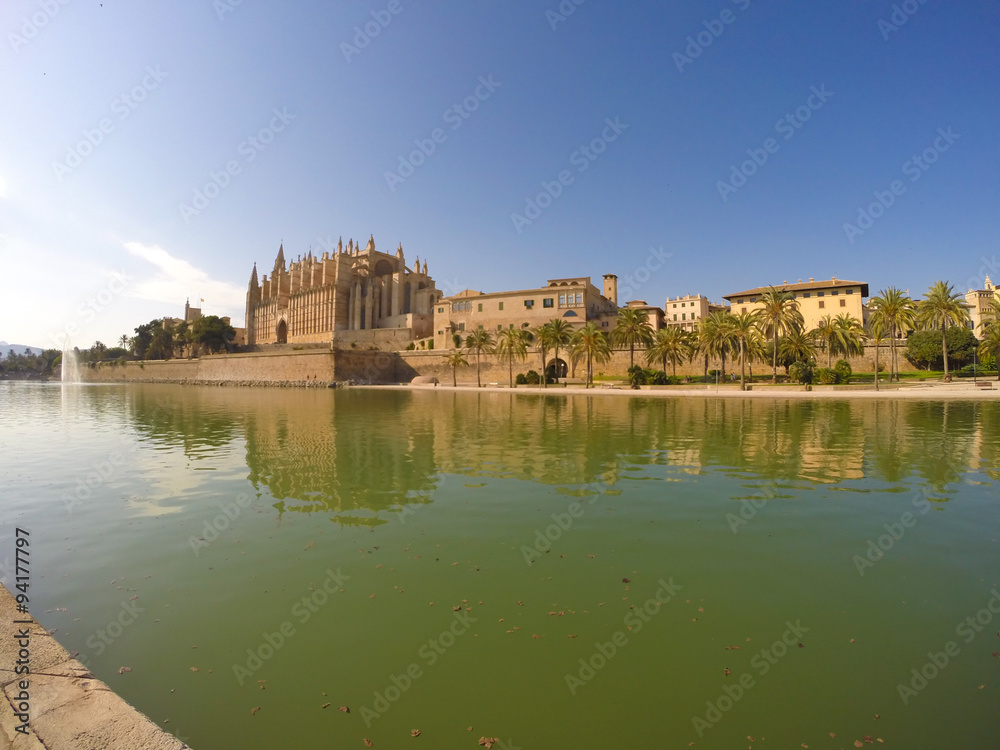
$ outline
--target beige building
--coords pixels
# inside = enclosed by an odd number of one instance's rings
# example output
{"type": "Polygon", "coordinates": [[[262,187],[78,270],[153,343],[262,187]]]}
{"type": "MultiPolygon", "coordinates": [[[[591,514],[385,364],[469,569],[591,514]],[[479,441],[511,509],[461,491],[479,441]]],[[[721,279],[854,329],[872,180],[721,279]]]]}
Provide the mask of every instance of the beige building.
{"type": "Polygon", "coordinates": [[[969,311],[971,319],[971,327],[977,336],[983,335],[984,322],[989,322],[990,318],[987,314],[990,308],[991,300],[1000,300],[1000,290],[991,281],[987,274],[984,281],[984,288],[979,290],[969,290],[966,295],[966,305],[969,311]]]}
{"type": "Polygon", "coordinates": [[[282,245],[279,249],[270,277],[264,274],[259,283],[255,264],[248,287],[246,320],[248,344],[334,342],[340,339],[355,345],[389,343],[403,349],[407,342],[431,335],[434,305],[442,295],[428,274],[426,261],[421,265],[418,258],[411,268],[407,268],[401,244],[394,255],[377,251],[371,237],[363,250],[350,239],[346,251],[340,241],[334,254],[324,252],[320,259],[310,253],[286,266],[282,245]]]}
{"type": "Polygon", "coordinates": [[[604,275],[604,293],[592,284],[590,277],[550,279],[544,287],[512,291],[485,293],[470,289],[440,300],[434,306],[434,349],[449,349],[454,347],[453,335],[458,334],[464,339],[473,330],[483,329],[494,333],[505,328],[527,329],[536,327],[557,318],[565,320],[576,328],[582,327],[586,322],[593,321],[609,332],[613,328],[617,310],[617,277],[612,274],[604,275]]]}
{"type": "MultiPolygon", "coordinates": [[[[864,321],[864,300],[869,294],[869,285],[864,282],[842,280],[834,278],[817,281],[810,277],[808,282],[799,281],[792,284],[784,282],[775,288],[793,293],[798,308],[804,319],[804,327],[806,331],[817,328],[821,319],[828,315],[835,318],[845,312],[855,318],[859,323],[864,321]]],[[[722,298],[731,303],[731,310],[735,314],[745,311],[754,312],[760,308],[759,298],[770,287],[759,287],[726,295],[722,298]]]]}
{"type": "Polygon", "coordinates": [[[730,307],[710,302],[708,298],[702,295],[688,295],[675,298],[667,298],[664,308],[666,326],[680,327],[688,331],[694,331],[700,320],[717,311],[728,311],[730,307]]]}

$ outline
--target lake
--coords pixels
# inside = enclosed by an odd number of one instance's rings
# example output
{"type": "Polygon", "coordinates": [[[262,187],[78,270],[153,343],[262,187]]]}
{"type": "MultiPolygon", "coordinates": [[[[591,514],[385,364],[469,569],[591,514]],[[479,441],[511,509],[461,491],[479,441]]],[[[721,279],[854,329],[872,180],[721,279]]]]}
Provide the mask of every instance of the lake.
{"type": "Polygon", "coordinates": [[[395,747],[476,748],[485,736],[498,748],[844,748],[884,740],[886,747],[1000,747],[1000,404],[980,401],[719,399],[515,394],[506,391],[460,392],[31,384],[0,382],[0,490],[2,579],[11,588],[16,526],[32,534],[31,612],[120,695],[197,750],[232,748],[395,747]]]}

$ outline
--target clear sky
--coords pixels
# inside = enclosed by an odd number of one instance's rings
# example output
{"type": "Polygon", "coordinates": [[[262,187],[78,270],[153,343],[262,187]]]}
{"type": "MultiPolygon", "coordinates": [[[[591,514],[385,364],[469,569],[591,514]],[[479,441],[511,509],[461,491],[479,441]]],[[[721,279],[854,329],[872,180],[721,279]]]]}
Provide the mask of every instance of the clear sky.
{"type": "Polygon", "coordinates": [[[963,291],[982,282],[984,271],[1000,277],[997,198],[1000,185],[1000,8],[988,0],[823,3],[714,0],[677,2],[353,0],[348,2],[237,0],[4,0],[0,13],[0,97],[6,114],[0,121],[0,340],[49,347],[70,332],[73,345],[110,344],[151,318],[181,315],[185,298],[240,325],[251,267],[269,273],[280,242],[288,259],[352,238],[427,261],[440,289],[496,291],[542,285],[549,278],[617,273],[627,295],[661,306],[666,297],[699,292],[713,298],[754,286],[833,276],[921,292],[941,278],[963,291]]]}

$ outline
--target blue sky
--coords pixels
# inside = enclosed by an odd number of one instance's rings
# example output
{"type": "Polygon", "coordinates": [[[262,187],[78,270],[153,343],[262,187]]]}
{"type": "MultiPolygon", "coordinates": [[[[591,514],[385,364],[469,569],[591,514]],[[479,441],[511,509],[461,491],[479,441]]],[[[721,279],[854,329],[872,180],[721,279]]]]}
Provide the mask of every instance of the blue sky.
{"type": "Polygon", "coordinates": [[[662,306],[665,297],[698,292],[713,298],[753,286],[831,276],[922,292],[936,279],[947,279],[962,291],[1000,273],[998,246],[1000,5],[985,0],[819,3],[732,0],[610,3],[605,0],[438,2],[427,0],[267,3],[262,0],[181,0],[169,3],[74,0],[7,0],[0,11],[0,94],[8,114],[0,122],[0,266],[6,282],[0,298],[0,339],[48,347],[70,332],[73,344],[109,343],[154,317],[180,315],[186,296],[240,325],[247,281],[254,261],[267,273],[282,240],[289,259],[351,237],[422,259],[443,290],[531,288],[549,278],[616,273],[634,297],[662,306]]]}

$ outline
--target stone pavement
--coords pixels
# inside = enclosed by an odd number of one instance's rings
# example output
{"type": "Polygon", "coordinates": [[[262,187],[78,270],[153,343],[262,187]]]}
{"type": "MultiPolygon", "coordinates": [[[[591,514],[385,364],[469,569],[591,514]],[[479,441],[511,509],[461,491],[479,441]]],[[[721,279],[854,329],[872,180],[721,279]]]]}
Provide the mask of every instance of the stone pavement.
{"type": "Polygon", "coordinates": [[[188,746],[160,728],[144,715],[126,702],[76,660],[32,617],[18,613],[16,600],[6,588],[0,586],[0,726],[0,750],[184,750],[188,746]],[[26,628],[30,661],[30,675],[17,675],[15,669],[21,648],[19,632],[26,628]],[[30,681],[27,689],[29,728],[27,735],[15,730],[22,722],[16,715],[23,696],[20,682],[26,678],[30,681]],[[29,620],[31,624],[14,624],[18,620],[29,620]]]}

